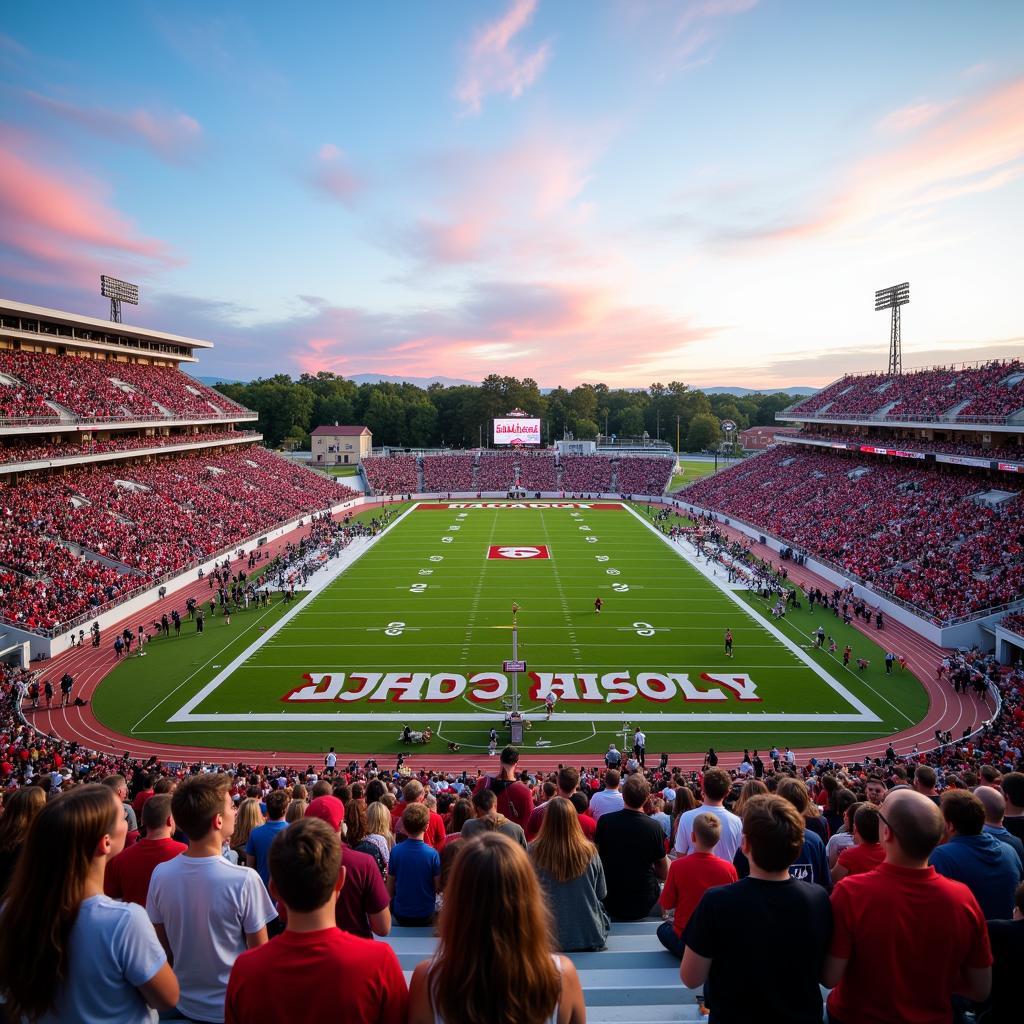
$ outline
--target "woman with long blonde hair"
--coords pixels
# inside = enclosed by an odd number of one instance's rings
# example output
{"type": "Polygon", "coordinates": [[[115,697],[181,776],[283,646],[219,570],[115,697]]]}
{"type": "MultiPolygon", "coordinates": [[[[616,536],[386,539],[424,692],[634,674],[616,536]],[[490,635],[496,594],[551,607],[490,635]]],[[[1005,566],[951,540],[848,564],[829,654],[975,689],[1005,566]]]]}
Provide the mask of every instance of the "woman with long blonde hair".
{"type": "Polygon", "coordinates": [[[306,799],[293,797],[289,803],[285,815],[286,822],[290,824],[303,818],[308,804],[306,799]]]}
{"type": "Polygon", "coordinates": [[[551,921],[539,883],[524,849],[498,832],[486,832],[464,843],[454,863],[438,925],[439,943],[434,957],[417,965],[410,986],[409,1024],[582,1024],[586,1013],[580,980],[571,961],[552,952],[551,921]]]}
{"type": "Polygon", "coordinates": [[[112,900],[102,893],[106,863],[123,849],[127,828],[123,807],[111,789],[101,785],[85,785],[62,794],[41,809],[32,824],[0,915],[0,991],[9,1020],[30,1022],[99,1021],[128,1024],[155,1021],[153,1010],[173,1010],[179,998],[179,985],[146,912],[139,905],[112,900]]]}
{"type": "Polygon", "coordinates": [[[230,841],[230,849],[237,854],[239,858],[238,863],[245,865],[245,849],[251,832],[256,828],[264,824],[265,819],[260,807],[260,801],[253,797],[247,797],[240,802],[237,811],[235,825],[230,841]]]}
{"type": "Polygon", "coordinates": [[[539,834],[529,848],[529,854],[554,918],[558,947],[565,951],[599,950],[605,948],[610,922],[602,902],[608,891],[602,862],[593,843],[587,840],[579,823],[578,814],[570,801],[562,797],[555,797],[548,803],[539,834]]]}

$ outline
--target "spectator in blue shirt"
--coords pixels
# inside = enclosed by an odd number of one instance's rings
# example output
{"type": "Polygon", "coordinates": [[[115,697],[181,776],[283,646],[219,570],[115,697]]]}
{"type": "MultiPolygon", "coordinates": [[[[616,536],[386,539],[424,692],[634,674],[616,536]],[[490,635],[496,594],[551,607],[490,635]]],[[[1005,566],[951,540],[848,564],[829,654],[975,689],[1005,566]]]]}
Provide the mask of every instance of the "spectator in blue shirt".
{"type": "Polygon", "coordinates": [[[388,890],[392,898],[392,910],[395,922],[402,926],[425,926],[433,923],[440,873],[440,856],[434,848],[425,843],[423,837],[430,820],[430,813],[424,803],[412,803],[405,808],[401,819],[407,838],[392,849],[389,862],[388,890]]]}
{"type": "Polygon", "coordinates": [[[287,827],[285,815],[289,801],[288,795],[282,788],[271,792],[266,799],[268,821],[251,832],[245,848],[247,866],[256,869],[265,885],[269,887],[269,852],[272,843],[277,834],[287,827]]]}
{"type": "Polygon", "coordinates": [[[946,840],[932,852],[929,862],[938,873],[966,884],[977,900],[986,919],[1010,919],[1014,908],[1014,893],[1022,877],[1022,865],[1015,851],[984,830],[985,808],[978,797],[965,789],[946,790],[942,797],[941,808],[946,824],[946,840]]]}

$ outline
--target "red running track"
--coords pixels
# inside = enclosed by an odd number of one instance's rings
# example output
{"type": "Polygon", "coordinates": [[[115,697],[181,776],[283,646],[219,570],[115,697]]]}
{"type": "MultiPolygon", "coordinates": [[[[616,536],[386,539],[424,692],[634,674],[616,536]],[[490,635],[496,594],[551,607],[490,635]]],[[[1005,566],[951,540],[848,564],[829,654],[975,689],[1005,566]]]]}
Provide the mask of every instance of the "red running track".
{"type": "MultiPolygon", "coordinates": [[[[67,670],[75,677],[74,695],[91,702],[83,707],[24,709],[27,720],[37,728],[105,754],[147,758],[154,755],[164,761],[264,764],[301,768],[322,763],[322,752],[300,753],[205,747],[146,742],[115,732],[98,721],[92,712],[91,697],[116,663],[111,644],[116,631],[154,621],[174,607],[182,608],[188,595],[208,600],[210,592],[206,579],[194,582],[161,601],[157,599],[142,612],[104,630],[105,639],[100,649],[75,648],[46,663],[47,674],[56,681],[67,670]]],[[[889,647],[906,656],[909,669],[921,680],[930,702],[924,719],[889,737],[833,747],[808,749],[791,744],[780,731],[778,746],[790,745],[802,763],[812,756],[827,756],[847,763],[881,755],[890,740],[899,754],[909,754],[916,744],[922,751],[936,746],[935,730],[951,731],[957,739],[965,728],[973,731],[993,714],[990,700],[955,692],[949,682],[936,679],[936,669],[946,652],[890,617],[883,631],[889,647]]],[[[420,754],[407,747],[406,764],[411,769],[456,771],[494,768],[497,760],[482,753],[458,754],[445,752],[439,743],[420,754]]],[[[555,769],[561,763],[599,763],[599,755],[553,753],[523,755],[520,765],[535,770],[555,769]]],[[[785,563],[790,581],[831,592],[835,585],[805,568],[785,563]]],[[[693,771],[703,765],[702,753],[674,755],[669,763],[693,771]]],[[[294,543],[309,530],[303,526],[267,546],[271,555],[277,554],[290,542],[294,543]]],[[[394,752],[356,755],[338,752],[340,763],[372,756],[383,764],[394,760],[394,752]]],[[[755,542],[752,552],[761,559],[781,568],[777,553],[755,542]]],[[[739,765],[743,751],[718,753],[724,766],[739,765]]],[[[746,536],[720,523],[718,527],[737,539],[746,540],[746,536]]],[[[874,636],[877,632],[858,621],[853,624],[863,633],[874,636]]],[[[661,752],[650,751],[652,763],[661,752]]],[[[386,503],[363,506],[363,511],[386,503]]]]}

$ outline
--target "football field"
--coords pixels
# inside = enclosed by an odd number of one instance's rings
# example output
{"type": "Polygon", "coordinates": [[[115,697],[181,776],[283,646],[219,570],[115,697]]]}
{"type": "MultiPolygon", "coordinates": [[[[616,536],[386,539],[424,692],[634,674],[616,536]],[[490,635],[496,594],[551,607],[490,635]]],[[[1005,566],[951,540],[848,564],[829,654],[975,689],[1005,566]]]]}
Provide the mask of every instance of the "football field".
{"type": "Polygon", "coordinates": [[[505,743],[504,719],[516,699],[528,722],[524,750],[596,754],[639,723],[648,735],[648,753],[788,745],[804,747],[888,736],[921,720],[928,704],[923,688],[908,672],[884,674],[883,649],[839,620],[802,609],[775,621],[760,600],[695,559],[692,548],[668,540],[640,509],[618,502],[577,503],[441,502],[412,505],[331,580],[312,581],[313,590],[292,604],[245,612],[224,628],[219,619],[202,634],[153,641],[144,660],[125,661],[103,684],[95,699],[96,714],[108,725],[138,739],[273,751],[395,752],[403,724],[435,733],[429,750],[444,751],[454,741],[465,751],[485,751],[492,726],[505,743]],[[813,646],[809,635],[818,625],[871,664],[864,672],[813,646]],[[557,697],[548,721],[544,703],[549,692],[557,697]],[[734,638],[732,657],[724,649],[727,629],[734,638]]]}

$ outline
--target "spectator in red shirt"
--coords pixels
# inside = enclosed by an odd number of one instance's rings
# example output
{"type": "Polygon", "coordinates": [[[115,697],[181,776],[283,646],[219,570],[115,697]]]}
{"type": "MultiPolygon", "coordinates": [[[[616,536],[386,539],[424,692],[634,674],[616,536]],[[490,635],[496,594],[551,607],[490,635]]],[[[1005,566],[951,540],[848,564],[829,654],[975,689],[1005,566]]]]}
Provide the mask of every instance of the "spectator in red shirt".
{"type": "Polygon", "coordinates": [[[879,841],[879,812],[873,805],[866,804],[859,807],[854,817],[853,826],[854,845],[842,851],[839,855],[836,868],[832,872],[833,881],[852,875],[874,870],[885,858],[885,853],[879,841]]]}
{"type": "Polygon", "coordinates": [[[154,795],[153,783],[154,781],[152,774],[144,772],[137,775],[137,781],[141,788],[137,793],[132,802],[132,807],[135,813],[137,819],[141,819],[143,808],[148,799],[154,795]]]}
{"type": "Polygon", "coordinates": [[[497,812],[524,829],[533,810],[533,799],[530,788],[516,778],[515,768],[519,760],[519,752],[516,747],[509,745],[502,750],[500,757],[500,768],[497,776],[484,776],[478,781],[474,790],[474,794],[484,789],[493,790],[497,797],[497,812]]]}
{"type": "MultiPolygon", "coordinates": [[[[424,803],[426,799],[426,790],[420,781],[412,778],[403,788],[403,800],[397,803],[392,810],[392,824],[394,833],[399,841],[405,838],[405,834],[402,830],[401,823],[402,815],[409,804],[416,803],[424,803]]],[[[443,817],[428,808],[429,820],[426,831],[422,838],[430,846],[439,851],[443,848],[447,833],[443,817]]]]}
{"type": "MultiPolygon", "coordinates": [[[[571,767],[562,767],[556,776],[557,795],[571,800],[579,785],[580,777],[579,772],[571,767]]],[[[525,830],[528,842],[532,841],[539,834],[547,804],[543,804],[533,810],[528,820],[525,830]]],[[[588,815],[580,814],[580,824],[587,839],[593,842],[596,835],[596,821],[588,815]]]]}
{"type": "MultiPolygon", "coordinates": [[[[342,866],[347,880],[335,904],[337,928],[366,939],[372,939],[373,935],[387,936],[391,928],[391,916],[388,893],[374,857],[354,850],[342,842],[342,866]]],[[[305,818],[315,817],[327,823],[339,837],[345,818],[345,805],[335,796],[323,796],[312,800],[305,812],[305,818]]]]}
{"type": "Polygon", "coordinates": [[[703,812],[695,818],[692,825],[691,842],[692,849],[688,855],[672,862],[660,901],[666,919],[657,931],[658,939],[666,949],[681,960],[685,948],[681,937],[690,916],[706,890],[715,886],[726,885],[738,880],[737,871],[731,863],[714,855],[713,850],[721,838],[721,823],[715,815],[703,812]],[[674,909],[674,917],[670,922],[666,916],[674,909]]]}
{"type": "Polygon", "coordinates": [[[821,982],[832,990],[827,1002],[831,1024],[905,1024],[947,1024],[951,1019],[951,1002],[954,992],[970,1000],[985,1000],[991,987],[992,959],[985,919],[972,892],[963,884],[939,875],[927,860],[946,832],[942,812],[925,796],[906,789],[889,793],[879,814],[885,860],[877,869],[842,879],[833,892],[834,931],[821,982]]]}
{"type": "Polygon", "coordinates": [[[176,826],[171,811],[171,795],[161,794],[150,798],[143,807],[142,822],[146,832],[145,837],[107,862],[104,879],[104,891],[107,896],[145,906],[152,874],[158,865],[175,857],[187,850],[187,845],[171,839],[176,826]]]}
{"type": "Polygon", "coordinates": [[[228,985],[225,1007],[225,1024],[261,1024],[270,1021],[322,1024],[326,1020],[355,1023],[405,1024],[408,994],[397,956],[389,946],[346,934],[335,926],[335,906],[346,879],[338,833],[322,820],[306,817],[275,836],[270,853],[271,891],[289,911],[286,931],[270,943],[242,954],[234,963],[228,985]]]}

